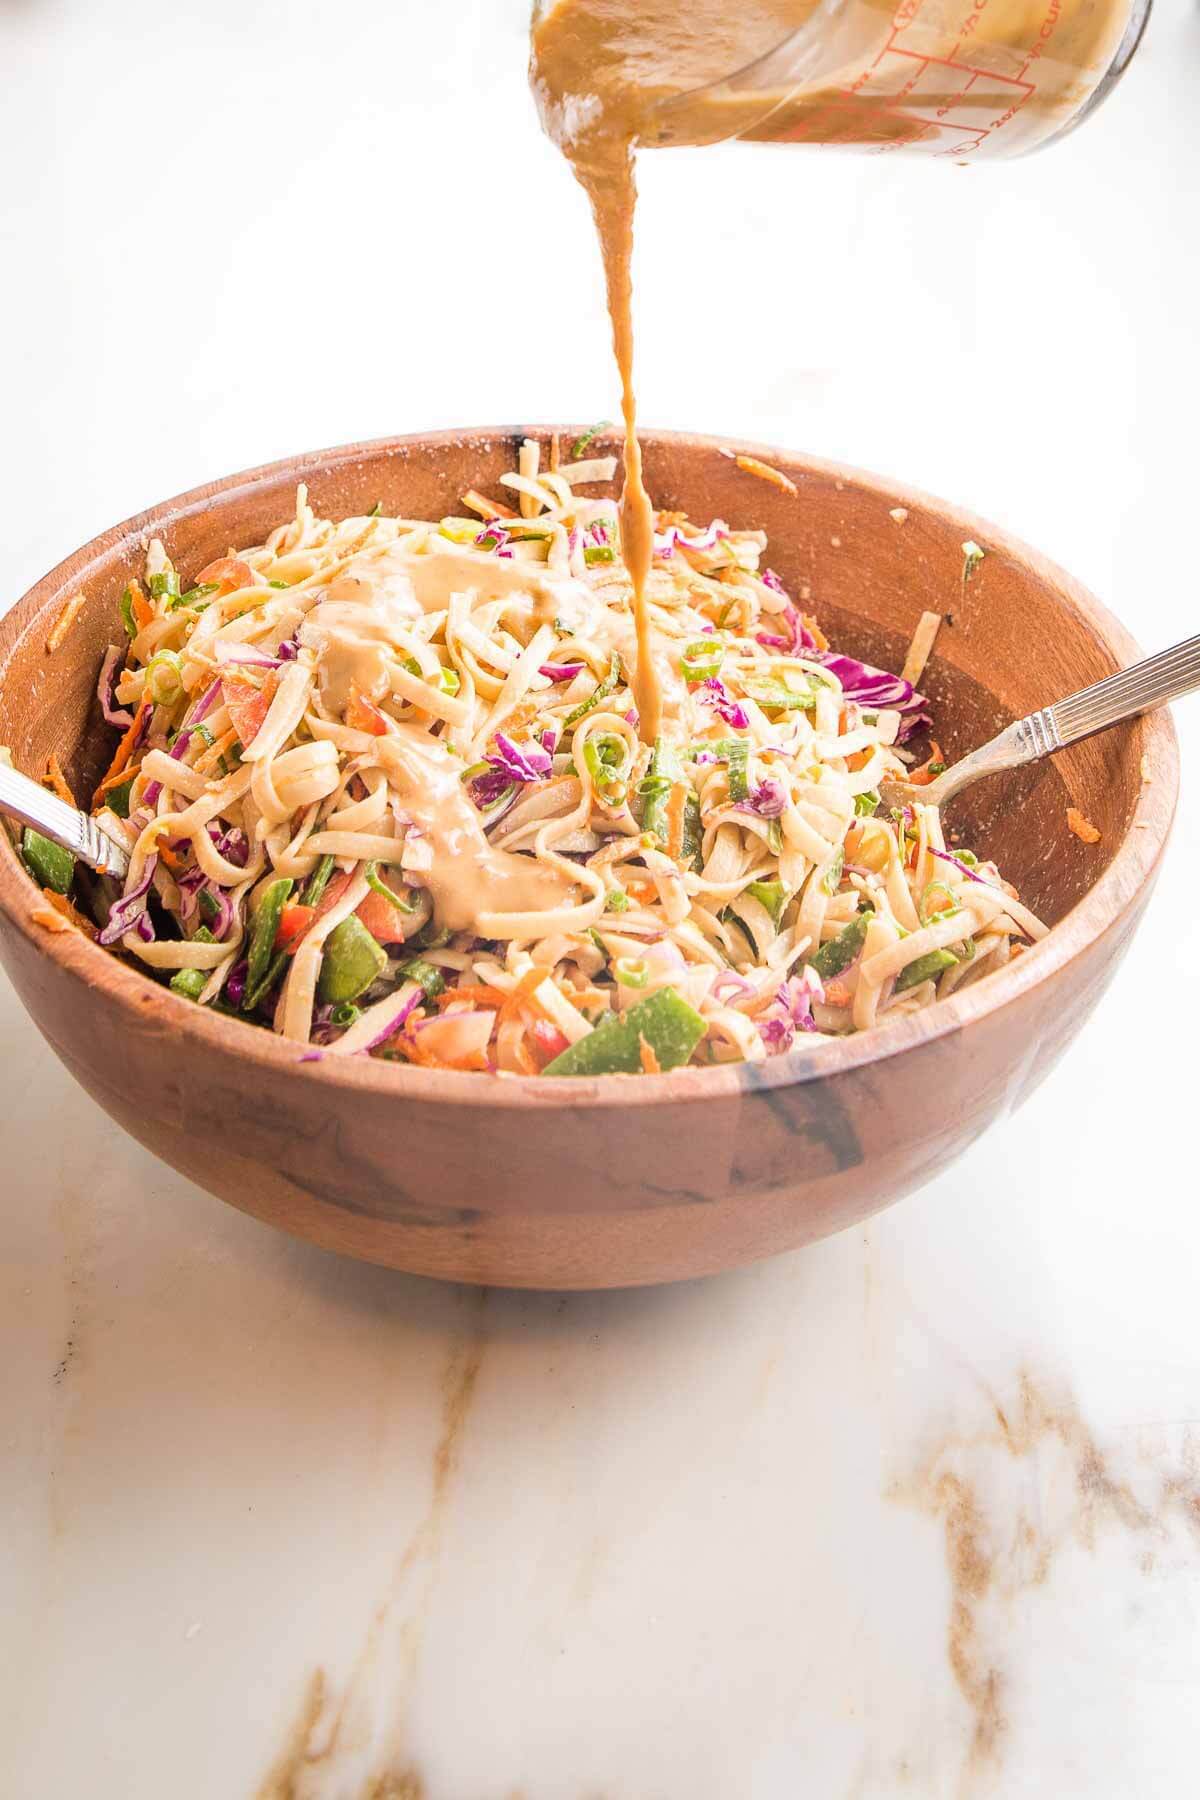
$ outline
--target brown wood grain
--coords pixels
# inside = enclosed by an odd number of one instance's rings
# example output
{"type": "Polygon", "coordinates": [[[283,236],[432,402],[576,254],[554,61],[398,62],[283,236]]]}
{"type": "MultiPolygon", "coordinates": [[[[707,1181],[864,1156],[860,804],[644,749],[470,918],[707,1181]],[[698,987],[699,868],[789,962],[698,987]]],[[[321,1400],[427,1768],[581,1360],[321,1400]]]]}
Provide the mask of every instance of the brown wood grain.
{"type": "MultiPolygon", "coordinates": [[[[981,784],[949,809],[948,824],[1001,866],[1056,929],[1009,967],[920,1014],[855,1038],[812,1043],[772,1062],[646,1078],[552,1081],[453,1075],[361,1059],[300,1064],[300,1049],[261,1029],[197,1009],[76,934],[49,935],[30,919],[37,894],[7,842],[0,839],[0,956],[35,1023],[80,1083],[136,1139],[216,1195],[283,1228],[354,1256],[440,1277],[516,1286],[609,1287],[702,1275],[806,1242],[857,1221],[932,1177],[1042,1079],[1097,1001],[1143,912],[1170,829],[1179,773],[1170,716],[1160,713],[1086,741],[1035,769],[981,784]],[[1076,804],[1103,834],[1093,847],[1068,833],[1065,807],[1076,804]]],[[[1062,571],[978,518],[869,476],[754,444],[734,446],[786,471],[800,491],[794,497],[740,469],[709,439],[645,433],[646,469],[658,505],[768,530],[770,563],[838,646],[896,668],[923,609],[948,612],[924,686],[934,702],[939,743],[953,757],[1010,720],[1134,661],[1139,651],[1121,625],[1062,571]],[[964,586],[962,542],[970,537],[988,552],[964,586]]],[[[93,689],[106,645],[122,639],[116,604],[125,579],[140,569],[147,537],[160,534],[185,578],[230,546],[257,542],[291,513],[300,478],[320,514],[360,514],[377,502],[413,518],[455,512],[468,485],[487,491],[513,462],[523,427],[395,439],[300,457],[199,489],[106,532],[51,572],[0,623],[0,739],[33,775],[55,751],[80,794],[88,790],[109,752],[93,689]],[[87,605],[60,650],[47,654],[47,629],[76,590],[87,605]]]]}

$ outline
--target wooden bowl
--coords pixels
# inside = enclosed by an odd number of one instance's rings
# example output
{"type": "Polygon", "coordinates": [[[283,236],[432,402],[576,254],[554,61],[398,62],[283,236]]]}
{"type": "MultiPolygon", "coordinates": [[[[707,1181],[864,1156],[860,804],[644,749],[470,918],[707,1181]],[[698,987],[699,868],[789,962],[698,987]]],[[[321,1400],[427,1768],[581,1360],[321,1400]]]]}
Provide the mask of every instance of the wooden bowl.
{"type": "MultiPolygon", "coordinates": [[[[300,1051],[264,1030],[195,1008],[76,934],[48,934],[29,919],[37,893],[0,833],[0,955],[34,1022],[83,1087],[136,1139],[217,1196],[287,1230],[353,1256],[432,1276],[501,1285],[576,1288],[630,1285],[702,1275],[797,1246],[860,1220],[933,1176],[1042,1079],[1097,1002],[1145,907],[1170,828],[1177,791],[1177,740],[1163,711],[1092,739],[1034,770],[984,783],[950,814],[966,840],[989,853],[1054,929],[1034,950],[934,1008],[862,1036],[808,1044],[772,1062],[639,1079],[533,1080],[441,1073],[363,1059],[301,1064],[300,1051]],[[1103,834],[1089,847],[1067,832],[1066,807],[1075,803],[1103,834]]],[[[741,446],[790,474],[798,497],[745,473],[703,437],[646,433],[648,483],[660,506],[767,529],[770,562],[838,645],[894,669],[924,607],[948,612],[927,682],[939,741],[952,758],[1010,720],[1135,660],[1138,648],[1119,624],[1067,575],[982,521],[860,473],[759,446],[741,446]],[[962,542],[971,537],[988,553],[964,584],[962,542]]],[[[317,511],[334,517],[384,509],[434,519],[454,510],[468,485],[487,490],[514,461],[521,430],[479,430],[387,440],[292,459],[196,490],[115,527],[66,559],[0,621],[0,736],[20,768],[37,775],[55,750],[79,794],[90,792],[109,748],[93,693],[105,646],[119,638],[117,597],[154,533],[187,577],[230,546],[258,542],[293,510],[295,483],[305,480],[317,511]],[[46,638],[66,599],[82,589],[87,605],[59,651],[47,653],[46,638]]]]}

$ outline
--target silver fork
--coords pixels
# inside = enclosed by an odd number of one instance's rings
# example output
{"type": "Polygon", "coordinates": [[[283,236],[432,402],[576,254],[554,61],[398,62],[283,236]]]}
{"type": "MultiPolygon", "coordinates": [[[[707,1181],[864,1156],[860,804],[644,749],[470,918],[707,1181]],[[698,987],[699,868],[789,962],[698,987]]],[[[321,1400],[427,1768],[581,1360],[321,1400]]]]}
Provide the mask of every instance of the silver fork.
{"type": "Polygon", "coordinates": [[[98,873],[124,879],[129,867],[127,851],[100,829],[93,819],[19,772],[5,765],[0,765],[0,811],[6,812],[73,854],[98,873]]]}
{"type": "Polygon", "coordinates": [[[888,778],[880,783],[881,801],[889,807],[913,803],[941,806],[977,779],[1036,761],[1098,731],[1165,704],[1200,687],[1200,636],[1194,636],[1018,721],[944,771],[926,786],[888,778]]]}

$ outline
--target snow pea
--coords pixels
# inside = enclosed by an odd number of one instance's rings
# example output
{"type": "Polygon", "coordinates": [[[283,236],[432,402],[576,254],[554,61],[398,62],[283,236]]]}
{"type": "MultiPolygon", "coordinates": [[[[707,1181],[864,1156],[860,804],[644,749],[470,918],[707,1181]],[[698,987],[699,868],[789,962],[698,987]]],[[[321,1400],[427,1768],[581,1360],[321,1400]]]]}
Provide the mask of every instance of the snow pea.
{"type": "Polygon", "coordinates": [[[833,977],[845,971],[861,952],[868,927],[874,916],[873,910],[858,913],[837,937],[822,945],[809,960],[810,965],[822,980],[833,977]]]}
{"type": "Polygon", "coordinates": [[[75,860],[71,853],[28,826],[23,833],[22,848],[24,859],[31,873],[40,886],[67,896],[73,884],[75,872],[75,860]]]}
{"type": "Polygon", "coordinates": [[[354,914],[350,914],[331,931],[326,941],[318,986],[318,996],[322,1003],[339,1004],[355,1000],[386,970],[388,959],[383,948],[354,914]]]}
{"type": "Polygon", "coordinates": [[[687,1062],[706,1029],[702,1017],[672,989],[664,987],[637,1004],[622,1017],[613,1014],[555,1058],[542,1072],[547,1075],[574,1076],[642,1072],[642,1039],[651,1050],[661,1070],[667,1071],[687,1062]]]}

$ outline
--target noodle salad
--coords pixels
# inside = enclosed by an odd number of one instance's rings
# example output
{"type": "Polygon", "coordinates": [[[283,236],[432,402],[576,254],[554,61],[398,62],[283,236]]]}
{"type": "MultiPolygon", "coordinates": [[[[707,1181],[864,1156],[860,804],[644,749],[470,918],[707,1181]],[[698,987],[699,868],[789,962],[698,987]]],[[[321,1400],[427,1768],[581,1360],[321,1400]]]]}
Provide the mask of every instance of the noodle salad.
{"type": "Polygon", "coordinates": [[[642,743],[630,685],[637,645],[615,501],[594,496],[616,471],[584,438],[568,456],[526,441],[498,499],[468,492],[463,515],[427,522],[384,515],[322,520],[299,487],[295,515],[260,544],[217,559],[185,585],[157,539],[120,601],[126,641],[107,653],[98,688],[105,719],[123,734],[93,801],[98,821],[131,855],[125,888],[60,867],[26,834],[26,861],[64,914],[191,1001],[271,1028],[313,1060],[366,1054],[432,1067],[529,1075],[635,1073],[770,1058],[827,1035],[861,1031],[928,1006],[999,966],[1044,929],[991,864],[947,843],[935,807],[882,808],[881,778],[929,779],[938,751],[918,770],[905,743],[930,720],[915,683],[835,652],[763,561],[765,535],[659,512],[648,592],[664,718],[655,743],[642,743]]]}

